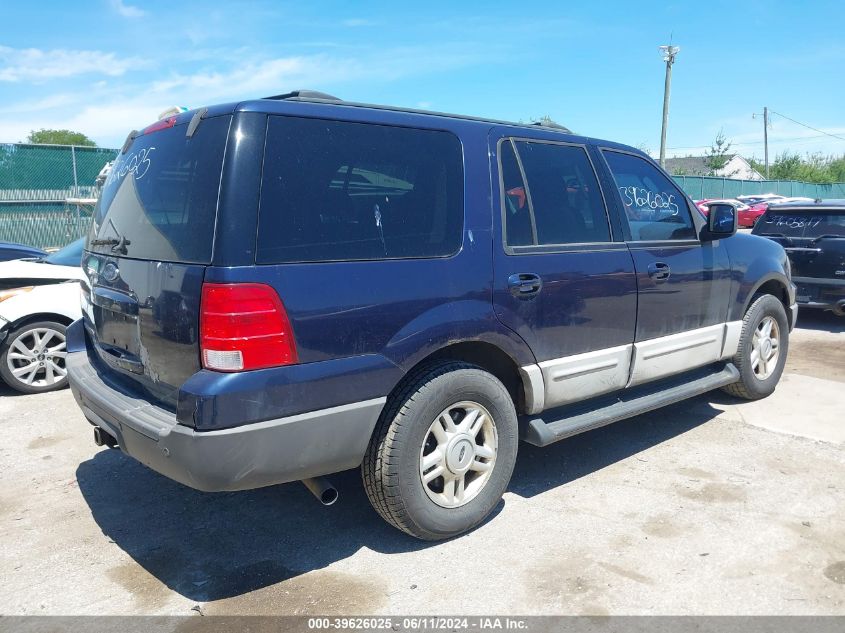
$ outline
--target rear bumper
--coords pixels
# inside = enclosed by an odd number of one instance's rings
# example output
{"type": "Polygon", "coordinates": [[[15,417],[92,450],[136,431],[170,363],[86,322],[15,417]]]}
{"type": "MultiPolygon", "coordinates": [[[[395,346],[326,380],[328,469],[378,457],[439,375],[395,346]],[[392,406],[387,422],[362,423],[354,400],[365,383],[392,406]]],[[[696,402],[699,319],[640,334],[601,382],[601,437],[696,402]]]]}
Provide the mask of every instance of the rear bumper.
{"type": "Polygon", "coordinates": [[[249,489],[324,475],[355,467],[361,463],[371,435],[386,399],[378,398],[223,430],[200,431],[178,424],[175,414],[137,398],[104,381],[91,364],[85,350],[68,353],[67,362],[70,387],[76,400],[89,422],[113,436],[123,452],[159,473],[195,489],[206,491],[228,491],[249,489]]]}
{"type": "Polygon", "coordinates": [[[845,307],[845,279],[823,279],[808,277],[797,277],[792,279],[797,286],[796,297],[798,305],[805,308],[813,308],[841,312],[845,307]]]}

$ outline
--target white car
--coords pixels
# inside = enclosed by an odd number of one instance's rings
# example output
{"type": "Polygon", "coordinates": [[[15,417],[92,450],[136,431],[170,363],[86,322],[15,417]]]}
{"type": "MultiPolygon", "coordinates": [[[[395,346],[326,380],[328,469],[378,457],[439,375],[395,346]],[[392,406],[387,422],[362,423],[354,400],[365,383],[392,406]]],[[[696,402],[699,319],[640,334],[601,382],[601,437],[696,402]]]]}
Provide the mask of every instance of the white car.
{"type": "Polygon", "coordinates": [[[44,258],[23,259],[0,262],[0,378],[13,389],[26,393],[38,393],[62,388],[67,385],[65,332],[67,325],[81,317],[79,283],[83,275],[80,265],[84,240],[83,238],[44,258]]]}

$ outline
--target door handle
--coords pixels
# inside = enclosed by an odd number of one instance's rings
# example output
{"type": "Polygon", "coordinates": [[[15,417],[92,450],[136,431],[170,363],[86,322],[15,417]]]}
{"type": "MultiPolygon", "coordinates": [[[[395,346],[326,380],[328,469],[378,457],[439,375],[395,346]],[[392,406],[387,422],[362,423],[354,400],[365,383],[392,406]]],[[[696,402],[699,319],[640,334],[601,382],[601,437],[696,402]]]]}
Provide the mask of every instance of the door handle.
{"type": "Polygon", "coordinates": [[[648,265],[647,270],[649,277],[653,279],[654,281],[659,282],[665,281],[669,279],[671,272],[670,266],[663,262],[655,262],[648,265]]]}
{"type": "Polygon", "coordinates": [[[509,276],[508,280],[508,284],[511,294],[519,298],[527,298],[532,297],[538,294],[542,287],[542,280],[539,275],[532,273],[520,273],[509,276]]]}

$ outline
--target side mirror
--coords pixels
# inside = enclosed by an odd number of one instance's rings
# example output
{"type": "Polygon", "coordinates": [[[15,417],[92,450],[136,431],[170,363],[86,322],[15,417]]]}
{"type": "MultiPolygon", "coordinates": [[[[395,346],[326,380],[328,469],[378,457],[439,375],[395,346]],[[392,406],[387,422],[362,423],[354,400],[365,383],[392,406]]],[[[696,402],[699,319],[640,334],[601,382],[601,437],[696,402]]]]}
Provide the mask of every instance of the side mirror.
{"type": "Polygon", "coordinates": [[[728,204],[721,204],[717,203],[709,205],[708,221],[706,229],[702,233],[701,238],[707,240],[715,240],[729,237],[735,234],[737,230],[737,222],[736,211],[734,207],[728,204]]]}

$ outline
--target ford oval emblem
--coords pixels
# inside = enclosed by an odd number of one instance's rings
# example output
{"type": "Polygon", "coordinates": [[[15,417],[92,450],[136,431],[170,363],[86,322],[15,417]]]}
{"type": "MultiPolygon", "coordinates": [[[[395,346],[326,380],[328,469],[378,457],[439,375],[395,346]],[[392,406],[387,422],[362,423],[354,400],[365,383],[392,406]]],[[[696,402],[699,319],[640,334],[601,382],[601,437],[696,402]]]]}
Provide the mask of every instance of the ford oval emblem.
{"type": "Polygon", "coordinates": [[[119,269],[114,263],[110,262],[105,265],[99,275],[104,279],[109,282],[113,282],[118,279],[119,275],[119,269]]]}

